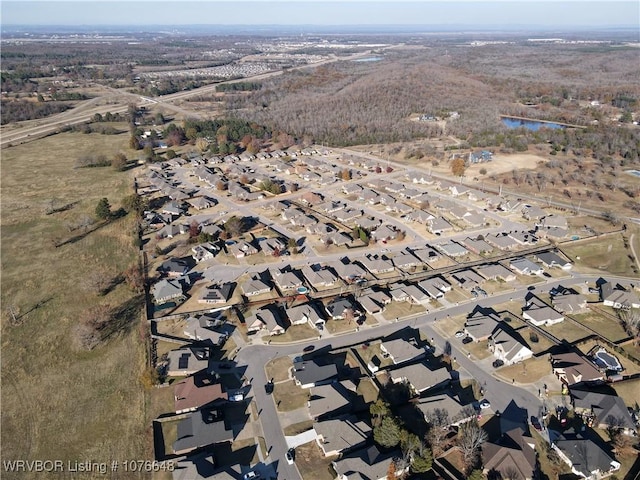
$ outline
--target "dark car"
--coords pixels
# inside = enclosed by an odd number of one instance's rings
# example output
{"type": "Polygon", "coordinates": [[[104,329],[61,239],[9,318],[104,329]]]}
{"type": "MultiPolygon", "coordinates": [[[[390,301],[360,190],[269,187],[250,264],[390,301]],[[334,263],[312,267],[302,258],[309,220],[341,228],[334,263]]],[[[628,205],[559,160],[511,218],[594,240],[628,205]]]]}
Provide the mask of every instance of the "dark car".
{"type": "Polygon", "coordinates": [[[315,348],[315,346],[314,345],[310,345],[306,347],[302,350],[305,352],[310,352],[314,350],[315,348]]]}
{"type": "Polygon", "coordinates": [[[271,394],[272,393],[274,389],[274,385],[273,381],[270,381],[265,384],[265,391],[267,394],[271,394]]]}
{"type": "Polygon", "coordinates": [[[468,336],[464,338],[463,337],[462,342],[463,344],[467,344],[472,342],[474,340],[470,337],[468,336]]]}
{"type": "Polygon", "coordinates": [[[504,361],[499,359],[495,359],[492,364],[494,368],[498,368],[504,365],[504,361]]]}
{"type": "Polygon", "coordinates": [[[541,431],[542,429],[541,423],[540,423],[539,419],[535,416],[531,416],[530,420],[531,424],[536,430],[541,431]]]}

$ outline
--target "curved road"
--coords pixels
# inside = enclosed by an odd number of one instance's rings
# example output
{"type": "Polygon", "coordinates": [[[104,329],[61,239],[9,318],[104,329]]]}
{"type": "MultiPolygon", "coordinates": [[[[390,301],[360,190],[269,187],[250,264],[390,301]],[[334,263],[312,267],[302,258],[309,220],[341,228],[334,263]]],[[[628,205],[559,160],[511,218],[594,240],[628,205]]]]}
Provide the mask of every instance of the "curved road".
{"type": "MultiPolygon", "coordinates": [[[[265,370],[265,365],[275,358],[281,356],[301,354],[305,346],[314,345],[315,351],[336,349],[389,335],[404,327],[423,329],[441,348],[448,339],[433,328],[433,323],[447,315],[456,316],[467,314],[477,305],[488,307],[513,300],[517,301],[523,298],[529,289],[523,287],[480,300],[469,300],[458,305],[425,314],[421,314],[402,319],[397,322],[363,329],[357,332],[336,336],[326,336],[322,339],[284,345],[251,345],[243,347],[235,358],[239,366],[246,366],[245,376],[252,379],[253,395],[261,412],[259,417],[268,449],[270,449],[269,462],[277,472],[279,479],[293,480],[301,478],[295,465],[288,465],[284,458],[288,448],[273,399],[265,392],[264,385],[268,381],[265,370]]],[[[491,403],[493,411],[503,411],[513,399],[521,408],[527,409],[529,415],[538,415],[542,402],[540,398],[525,388],[505,382],[492,375],[491,371],[484,370],[480,364],[470,359],[459,349],[460,342],[452,341],[452,353],[460,367],[484,386],[485,396],[491,403]]],[[[559,285],[570,286],[596,280],[600,275],[575,274],[570,277],[545,281],[545,287],[550,289],[559,285]]],[[[623,277],[607,277],[616,280],[630,282],[639,280],[623,277]]]]}

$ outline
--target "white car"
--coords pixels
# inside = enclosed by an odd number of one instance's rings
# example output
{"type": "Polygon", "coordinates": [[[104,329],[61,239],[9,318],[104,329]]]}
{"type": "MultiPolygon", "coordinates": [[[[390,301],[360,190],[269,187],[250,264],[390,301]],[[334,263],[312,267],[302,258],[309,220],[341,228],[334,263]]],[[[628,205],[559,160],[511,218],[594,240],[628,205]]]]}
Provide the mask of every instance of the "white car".
{"type": "Polygon", "coordinates": [[[484,399],[480,401],[479,404],[480,409],[487,409],[491,407],[490,402],[486,399],[484,399]]]}
{"type": "Polygon", "coordinates": [[[465,336],[465,333],[463,331],[459,331],[455,332],[455,338],[460,338],[465,336]]]}
{"type": "Polygon", "coordinates": [[[244,396],[242,393],[238,393],[229,397],[229,400],[233,402],[241,402],[244,400],[244,396]]]}
{"type": "Polygon", "coordinates": [[[259,472],[251,471],[244,475],[244,480],[257,480],[261,478],[261,476],[259,472]]]}
{"type": "Polygon", "coordinates": [[[285,457],[288,464],[291,465],[294,463],[295,451],[293,448],[290,448],[286,453],[285,457]]]}

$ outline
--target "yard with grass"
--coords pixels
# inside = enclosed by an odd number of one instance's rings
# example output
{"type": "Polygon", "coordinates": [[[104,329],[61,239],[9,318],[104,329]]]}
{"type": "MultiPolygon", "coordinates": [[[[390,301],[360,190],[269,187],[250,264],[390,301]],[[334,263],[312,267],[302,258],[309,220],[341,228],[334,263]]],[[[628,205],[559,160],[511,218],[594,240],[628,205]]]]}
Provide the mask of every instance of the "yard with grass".
{"type": "Polygon", "coordinates": [[[274,359],[267,364],[265,368],[267,379],[273,379],[274,382],[279,382],[287,380],[290,378],[289,373],[293,365],[291,358],[287,356],[283,356],[274,359]]]}
{"type": "Polygon", "coordinates": [[[570,343],[575,342],[590,335],[589,331],[572,321],[565,319],[564,321],[550,326],[543,326],[542,329],[550,333],[557,338],[561,340],[565,340],[570,343]]]}
{"type": "Polygon", "coordinates": [[[309,399],[309,390],[299,387],[293,379],[282,383],[276,383],[274,387],[273,395],[278,411],[285,412],[295,410],[304,407],[307,403],[309,399]]]}
{"type": "Polygon", "coordinates": [[[319,334],[318,330],[306,324],[301,325],[293,325],[288,328],[284,334],[280,335],[276,335],[269,337],[270,343],[287,343],[299,341],[315,339],[318,338],[319,334]]]}
{"type": "Polygon", "coordinates": [[[407,302],[397,302],[393,301],[386,307],[382,314],[384,318],[391,321],[397,318],[402,318],[408,316],[426,312],[426,308],[419,304],[414,304],[407,302]]]}
{"type": "Polygon", "coordinates": [[[373,382],[373,381],[368,378],[362,378],[360,382],[357,387],[356,392],[363,397],[365,403],[371,403],[376,401],[379,395],[378,389],[373,382]]]}
{"type": "Polygon", "coordinates": [[[4,306],[12,306],[16,319],[2,312],[2,445],[4,458],[109,461],[120,458],[152,458],[152,442],[146,396],[139,379],[146,364],[144,341],[140,328],[142,304],[129,288],[118,280],[120,274],[137,259],[137,251],[133,244],[134,220],[130,215],[103,225],[94,224],[85,229],[77,226],[94,216],[96,205],[102,197],[107,197],[114,211],[124,197],[132,193],[132,171],[118,172],[111,167],[91,168],[73,168],[80,154],[104,155],[109,159],[120,152],[133,156],[127,146],[130,135],[112,135],[65,133],[2,150],[2,276],[1,301],[4,306]],[[73,332],[87,308],[104,304],[121,313],[110,323],[115,329],[108,339],[90,352],[73,346],[73,332]],[[106,293],[100,296],[94,286],[97,275],[114,280],[106,293]],[[61,210],[47,215],[52,208],[61,210]],[[41,412],[56,412],[52,416],[41,412]]]}
{"type": "Polygon", "coordinates": [[[622,234],[613,234],[589,241],[582,242],[575,244],[565,244],[562,249],[575,263],[575,267],[581,271],[599,273],[607,273],[628,276],[632,276],[636,275],[632,268],[632,262],[628,256],[630,252],[625,246],[622,234]]]}
{"type": "Polygon", "coordinates": [[[331,466],[331,461],[337,457],[324,457],[322,450],[315,441],[296,447],[295,461],[301,475],[304,480],[332,480],[336,477],[331,466]]]}
{"type": "Polygon", "coordinates": [[[357,322],[343,319],[344,320],[339,320],[329,319],[325,325],[326,330],[332,334],[342,333],[347,332],[355,331],[357,327],[357,322]]]}
{"type": "Polygon", "coordinates": [[[629,336],[619,322],[610,318],[592,311],[582,314],[572,315],[572,318],[576,320],[579,324],[591,329],[604,338],[612,342],[616,342],[625,339],[629,336]]]}
{"type": "Polygon", "coordinates": [[[532,358],[519,363],[502,367],[496,370],[496,375],[506,382],[510,382],[513,378],[517,383],[526,384],[530,384],[539,381],[544,377],[552,373],[551,366],[547,356],[543,356],[532,358]]]}

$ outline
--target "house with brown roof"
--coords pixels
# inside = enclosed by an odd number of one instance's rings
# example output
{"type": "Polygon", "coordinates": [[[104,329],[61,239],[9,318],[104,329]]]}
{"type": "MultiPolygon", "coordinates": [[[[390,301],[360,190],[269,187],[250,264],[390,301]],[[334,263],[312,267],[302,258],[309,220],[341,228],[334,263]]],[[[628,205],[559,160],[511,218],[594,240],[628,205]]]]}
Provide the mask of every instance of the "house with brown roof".
{"type": "Polygon", "coordinates": [[[387,373],[394,384],[404,383],[408,385],[413,395],[418,395],[429,389],[443,387],[451,381],[451,376],[445,367],[433,370],[423,363],[419,363],[407,365],[399,368],[387,370],[387,373]]]}
{"type": "Polygon", "coordinates": [[[316,441],[322,450],[325,457],[333,456],[351,451],[362,447],[372,435],[372,429],[369,423],[352,415],[333,418],[313,423],[313,428],[317,435],[316,441]]]}
{"type": "Polygon", "coordinates": [[[228,400],[228,395],[224,390],[222,384],[205,372],[199,372],[181,381],[174,384],[174,398],[175,412],[178,414],[196,410],[202,407],[213,405],[217,403],[222,403],[228,400]]]}
{"type": "Polygon", "coordinates": [[[483,473],[486,475],[499,474],[501,478],[514,478],[517,474],[517,478],[523,480],[531,480],[537,477],[538,472],[536,459],[535,442],[531,436],[525,436],[525,432],[519,428],[515,428],[507,432],[504,432],[500,438],[494,441],[486,442],[482,445],[482,455],[483,473]]]}
{"type": "Polygon", "coordinates": [[[576,352],[568,352],[566,353],[552,354],[551,358],[552,370],[555,375],[564,383],[570,386],[580,384],[602,383],[605,379],[605,374],[601,372],[598,368],[585,357],[576,352]]]}

